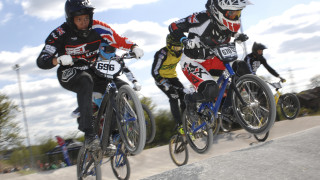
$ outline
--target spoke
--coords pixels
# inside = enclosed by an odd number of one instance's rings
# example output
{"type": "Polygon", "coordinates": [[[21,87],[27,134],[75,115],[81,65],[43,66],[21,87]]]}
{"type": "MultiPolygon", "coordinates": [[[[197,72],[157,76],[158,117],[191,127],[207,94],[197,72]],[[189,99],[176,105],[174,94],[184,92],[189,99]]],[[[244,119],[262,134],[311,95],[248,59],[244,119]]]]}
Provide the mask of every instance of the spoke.
{"type": "Polygon", "coordinates": [[[262,118],[260,121],[258,116],[253,109],[251,109],[253,113],[254,116],[252,117],[256,117],[255,118],[259,123],[259,128],[261,126],[261,122],[263,118],[262,118]]]}
{"type": "Polygon", "coordinates": [[[265,112],[269,113],[269,110],[265,107],[259,105],[259,108],[263,110],[265,112]]]}
{"type": "Polygon", "coordinates": [[[246,91],[247,93],[249,98],[249,102],[256,100],[255,99],[253,95],[252,94],[250,87],[249,88],[248,83],[247,81],[244,85],[247,87],[244,89],[248,89],[246,91]],[[252,100],[250,98],[251,96],[252,100]],[[249,92],[247,92],[247,91],[248,91],[249,92]]]}

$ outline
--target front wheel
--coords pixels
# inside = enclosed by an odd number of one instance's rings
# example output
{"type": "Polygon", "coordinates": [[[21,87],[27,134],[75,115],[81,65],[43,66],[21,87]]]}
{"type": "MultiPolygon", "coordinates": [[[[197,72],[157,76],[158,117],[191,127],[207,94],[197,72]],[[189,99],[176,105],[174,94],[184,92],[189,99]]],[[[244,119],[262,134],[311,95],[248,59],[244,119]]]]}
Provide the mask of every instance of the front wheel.
{"type": "Polygon", "coordinates": [[[239,123],[244,129],[250,133],[255,134],[262,134],[266,133],[270,130],[274,123],[276,116],[276,107],[274,98],[272,92],[267,84],[257,76],[251,75],[251,74],[242,76],[238,79],[236,83],[236,87],[240,94],[246,105],[242,104],[239,98],[234,91],[232,94],[232,102],[235,114],[237,119],[239,123]]]}
{"type": "Polygon", "coordinates": [[[128,180],[130,176],[130,165],[126,154],[121,151],[123,150],[119,150],[118,153],[111,157],[111,164],[112,170],[117,179],[122,180],[128,180]]]}
{"type": "Polygon", "coordinates": [[[170,139],[169,146],[169,150],[170,156],[172,160],[177,166],[181,166],[187,164],[189,156],[187,146],[187,142],[183,139],[182,135],[175,135],[170,139]]]}
{"type": "Polygon", "coordinates": [[[187,108],[184,112],[182,117],[183,129],[186,136],[187,141],[192,149],[198,153],[203,153],[207,152],[211,148],[213,140],[213,134],[212,129],[207,123],[209,118],[211,120],[211,116],[215,116],[209,111],[204,111],[204,114],[199,115],[197,112],[187,112],[187,108]]]}
{"type": "Polygon", "coordinates": [[[231,120],[225,118],[228,118],[223,116],[224,115],[219,115],[219,117],[220,127],[223,132],[230,132],[232,128],[232,124],[231,120]]]}
{"type": "Polygon", "coordinates": [[[146,106],[148,105],[142,104],[143,111],[144,111],[146,127],[146,143],[151,143],[154,139],[156,132],[156,125],[154,117],[152,113],[148,107],[146,106]]]}
{"type": "Polygon", "coordinates": [[[291,120],[295,119],[298,115],[300,111],[300,103],[298,98],[295,94],[289,93],[282,95],[280,103],[280,108],[282,113],[285,117],[287,119],[291,120]]]}
{"type": "Polygon", "coordinates": [[[259,134],[254,134],[255,139],[260,142],[264,142],[268,137],[269,135],[269,131],[265,134],[261,134],[257,135],[259,134]]]}
{"type": "Polygon", "coordinates": [[[77,159],[77,179],[80,180],[90,179],[101,180],[101,170],[100,163],[94,161],[93,155],[94,157],[94,152],[91,152],[83,146],[80,148],[77,159]]]}
{"type": "Polygon", "coordinates": [[[146,130],[144,112],[143,114],[142,106],[140,101],[133,90],[129,85],[123,85],[119,90],[116,97],[118,118],[121,118],[117,120],[117,121],[120,134],[128,152],[135,155],[140,153],[144,148],[146,141],[146,130]]]}

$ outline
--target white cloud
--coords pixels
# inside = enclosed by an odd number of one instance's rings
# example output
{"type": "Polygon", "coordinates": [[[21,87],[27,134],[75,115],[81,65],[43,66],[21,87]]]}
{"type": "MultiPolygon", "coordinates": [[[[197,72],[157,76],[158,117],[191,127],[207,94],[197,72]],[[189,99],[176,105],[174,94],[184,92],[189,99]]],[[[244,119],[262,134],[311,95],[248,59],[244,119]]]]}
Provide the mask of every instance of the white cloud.
{"type": "Polygon", "coordinates": [[[2,10],[3,6],[3,4],[1,0],[0,2],[0,12],[2,10]]]}
{"type": "Polygon", "coordinates": [[[64,8],[65,0],[53,0],[55,1],[47,0],[22,0],[21,4],[23,8],[25,14],[28,15],[36,17],[45,21],[52,20],[62,17],[64,14],[64,8]]]}
{"type": "Polygon", "coordinates": [[[180,19],[178,18],[172,18],[162,23],[165,24],[163,25],[169,26],[171,23],[176,21],[180,19]]]}
{"type": "MultiPolygon", "coordinates": [[[[65,0],[21,0],[21,5],[23,8],[25,14],[36,17],[45,21],[52,20],[59,18],[64,16],[65,12],[64,10],[65,0]]],[[[108,10],[113,9],[127,9],[132,7],[136,5],[147,4],[156,2],[159,0],[107,0],[109,1],[103,0],[92,0],[92,5],[96,8],[95,12],[99,12],[108,10]]]]}
{"type": "Polygon", "coordinates": [[[7,13],[0,22],[1,25],[4,25],[5,24],[12,19],[13,15],[12,13],[7,13]]]}
{"type": "Polygon", "coordinates": [[[110,1],[102,0],[92,0],[92,4],[96,7],[97,11],[97,12],[104,11],[112,9],[127,9],[131,8],[136,5],[148,4],[153,3],[158,1],[160,0],[108,0],[110,1]]]}
{"type": "Polygon", "coordinates": [[[166,26],[161,25],[155,22],[148,21],[144,21],[142,22],[135,20],[133,20],[125,24],[110,24],[111,28],[113,28],[118,34],[123,36],[138,44],[141,48],[142,47],[145,52],[150,52],[158,50],[160,46],[161,47],[165,46],[165,38],[168,32],[168,27],[166,26]]]}

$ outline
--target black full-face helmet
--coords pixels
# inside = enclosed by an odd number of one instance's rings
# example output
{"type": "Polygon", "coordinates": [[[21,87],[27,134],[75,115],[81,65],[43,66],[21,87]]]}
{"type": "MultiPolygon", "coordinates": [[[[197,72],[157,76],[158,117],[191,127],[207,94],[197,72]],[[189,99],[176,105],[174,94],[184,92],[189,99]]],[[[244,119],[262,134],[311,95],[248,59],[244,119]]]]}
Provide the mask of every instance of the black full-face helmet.
{"type": "Polygon", "coordinates": [[[252,47],[252,52],[253,54],[258,55],[257,51],[259,50],[263,50],[268,48],[264,45],[263,44],[254,42],[253,46],[252,47]]]}
{"type": "Polygon", "coordinates": [[[65,11],[66,21],[69,26],[80,36],[85,37],[87,37],[90,32],[92,27],[93,19],[94,8],[91,4],[90,0],[67,0],[65,4],[65,11]],[[87,30],[78,30],[75,24],[74,23],[74,18],[75,16],[86,15],[84,14],[88,14],[90,18],[90,22],[87,30]]]}

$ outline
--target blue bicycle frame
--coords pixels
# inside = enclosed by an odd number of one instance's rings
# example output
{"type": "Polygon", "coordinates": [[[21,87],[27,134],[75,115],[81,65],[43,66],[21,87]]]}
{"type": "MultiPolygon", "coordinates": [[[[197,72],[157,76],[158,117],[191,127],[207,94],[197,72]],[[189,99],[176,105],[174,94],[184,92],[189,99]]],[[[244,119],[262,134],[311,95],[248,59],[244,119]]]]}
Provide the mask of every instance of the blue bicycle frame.
{"type": "MultiPolygon", "coordinates": [[[[219,93],[219,94],[215,103],[214,105],[213,102],[203,102],[200,106],[198,110],[198,113],[205,109],[206,107],[212,110],[215,118],[218,118],[218,111],[220,107],[223,96],[226,88],[229,81],[229,78],[235,75],[235,73],[228,62],[224,64],[227,70],[227,73],[225,70],[223,73],[219,78],[217,82],[218,86],[220,86],[219,93]]],[[[192,126],[193,132],[195,132],[200,129],[208,123],[205,122],[203,123],[197,127],[194,127],[194,123],[192,126]]],[[[242,98],[241,99],[242,101],[242,98]]]]}

